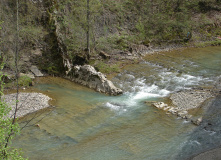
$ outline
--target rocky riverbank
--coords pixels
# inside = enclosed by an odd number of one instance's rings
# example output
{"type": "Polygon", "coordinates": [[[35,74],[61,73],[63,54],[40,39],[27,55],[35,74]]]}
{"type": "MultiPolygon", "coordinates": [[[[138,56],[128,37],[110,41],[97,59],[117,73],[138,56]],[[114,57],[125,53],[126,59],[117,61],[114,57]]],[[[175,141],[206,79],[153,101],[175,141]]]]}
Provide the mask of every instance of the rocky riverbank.
{"type": "Polygon", "coordinates": [[[155,102],[151,104],[157,108],[164,110],[167,114],[171,114],[176,115],[181,118],[189,120],[195,124],[198,125],[202,122],[202,117],[196,117],[190,114],[192,113],[188,112],[193,109],[200,108],[204,102],[213,97],[214,97],[214,95],[211,90],[201,89],[203,90],[188,90],[182,91],[175,93],[172,94],[169,99],[171,100],[171,105],[169,105],[163,102],[155,102]]]}
{"type": "MultiPolygon", "coordinates": [[[[19,93],[18,100],[19,100],[17,113],[16,114],[16,118],[22,117],[30,113],[32,113],[45,108],[50,107],[49,102],[50,99],[51,101],[51,98],[41,93],[19,93]]],[[[11,111],[9,112],[8,117],[12,118],[14,114],[15,110],[16,94],[15,92],[14,94],[12,94],[4,95],[3,99],[4,99],[8,106],[11,107],[11,111]]]]}

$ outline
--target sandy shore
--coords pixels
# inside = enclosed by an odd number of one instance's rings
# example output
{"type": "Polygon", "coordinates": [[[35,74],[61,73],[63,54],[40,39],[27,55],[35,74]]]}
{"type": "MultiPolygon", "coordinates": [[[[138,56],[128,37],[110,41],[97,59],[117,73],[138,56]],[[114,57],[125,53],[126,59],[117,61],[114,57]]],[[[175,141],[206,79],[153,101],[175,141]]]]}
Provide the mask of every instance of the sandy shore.
{"type": "MultiPolygon", "coordinates": [[[[50,107],[49,102],[49,101],[51,98],[41,93],[19,93],[18,101],[19,100],[18,106],[18,110],[16,116],[16,118],[22,117],[30,113],[32,113],[36,111],[40,110],[44,108],[50,107]]],[[[8,106],[12,108],[12,110],[10,111],[8,116],[11,117],[13,117],[15,109],[16,96],[15,92],[14,94],[3,95],[5,96],[3,97],[5,101],[8,105],[8,106]]]]}

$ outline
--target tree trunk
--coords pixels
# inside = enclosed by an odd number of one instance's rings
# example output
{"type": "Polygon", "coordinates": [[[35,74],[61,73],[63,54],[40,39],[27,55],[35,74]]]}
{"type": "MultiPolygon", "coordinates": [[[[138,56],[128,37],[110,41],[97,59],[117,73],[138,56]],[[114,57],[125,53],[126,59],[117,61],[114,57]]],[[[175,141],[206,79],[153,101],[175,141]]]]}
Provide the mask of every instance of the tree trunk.
{"type": "Polygon", "coordinates": [[[13,120],[12,124],[13,123],[14,124],[16,119],[16,115],[18,107],[18,100],[19,88],[18,81],[19,75],[18,71],[19,73],[18,68],[18,57],[19,51],[18,47],[19,43],[19,4],[18,0],[15,2],[17,3],[16,8],[16,38],[15,42],[16,40],[15,53],[15,69],[16,85],[17,89],[16,100],[16,106],[14,115],[13,120]]]}
{"type": "Polygon", "coordinates": [[[89,0],[87,0],[87,34],[86,32],[87,36],[87,52],[86,50],[87,54],[86,52],[87,56],[87,60],[89,60],[90,56],[90,9],[89,0]]]}
{"type": "MultiPolygon", "coordinates": [[[[12,124],[15,124],[16,120],[16,115],[18,108],[18,101],[19,89],[18,80],[19,76],[18,69],[18,55],[19,51],[18,47],[19,43],[19,0],[16,0],[16,28],[15,45],[15,72],[16,82],[17,90],[15,106],[15,110],[12,121],[12,124]]],[[[14,129],[12,128],[11,127],[10,134],[9,132],[7,139],[6,137],[5,148],[7,148],[9,144],[9,141],[11,137],[14,133],[14,129]]],[[[3,154],[7,159],[7,154],[4,149],[3,154]]]]}

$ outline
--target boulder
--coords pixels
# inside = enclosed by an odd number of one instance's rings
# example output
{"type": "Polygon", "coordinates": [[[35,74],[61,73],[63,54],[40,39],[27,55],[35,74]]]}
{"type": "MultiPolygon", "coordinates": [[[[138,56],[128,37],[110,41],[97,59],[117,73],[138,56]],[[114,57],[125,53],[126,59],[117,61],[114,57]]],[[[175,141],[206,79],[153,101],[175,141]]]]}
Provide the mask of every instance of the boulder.
{"type": "Polygon", "coordinates": [[[4,83],[8,83],[11,82],[16,79],[15,76],[16,75],[12,75],[10,74],[4,73],[2,79],[4,82],[4,83]]]}
{"type": "Polygon", "coordinates": [[[188,114],[188,112],[184,110],[185,111],[179,111],[177,114],[179,117],[186,118],[186,117],[188,114]]]}
{"type": "Polygon", "coordinates": [[[20,73],[19,75],[20,77],[25,76],[30,77],[28,78],[34,79],[35,78],[34,74],[30,73],[24,74],[25,73],[20,73]]]}
{"type": "Polygon", "coordinates": [[[81,66],[79,65],[75,65],[77,66],[72,67],[72,69],[68,71],[67,78],[70,79],[70,80],[88,87],[94,89],[99,92],[105,93],[111,95],[117,95],[122,94],[122,90],[114,86],[114,84],[106,78],[106,76],[100,72],[97,72],[93,67],[89,65],[85,65],[81,66]]]}
{"type": "Polygon", "coordinates": [[[160,109],[165,109],[163,108],[168,107],[168,105],[163,102],[157,102],[152,104],[154,105],[154,106],[160,109]]]}
{"type": "Polygon", "coordinates": [[[41,77],[44,76],[41,72],[37,67],[37,66],[32,65],[30,69],[33,74],[37,77],[41,77]]]}
{"type": "Polygon", "coordinates": [[[194,119],[191,120],[193,124],[198,125],[200,125],[203,119],[201,118],[203,117],[198,117],[200,118],[194,119]]]}
{"type": "Polygon", "coordinates": [[[110,55],[103,51],[102,52],[101,50],[99,55],[103,58],[106,59],[110,59],[110,55]]]}

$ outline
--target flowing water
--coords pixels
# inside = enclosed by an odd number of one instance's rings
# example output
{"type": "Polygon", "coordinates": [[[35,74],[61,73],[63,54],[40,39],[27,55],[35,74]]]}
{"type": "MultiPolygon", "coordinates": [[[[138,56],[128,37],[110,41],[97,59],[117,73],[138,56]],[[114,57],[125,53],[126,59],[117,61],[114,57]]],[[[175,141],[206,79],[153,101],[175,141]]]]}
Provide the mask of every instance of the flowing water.
{"type": "MultiPolygon", "coordinates": [[[[165,160],[184,159],[205,150],[221,145],[221,135],[218,127],[221,123],[214,113],[210,113],[208,117],[215,117],[216,124],[214,129],[209,131],[202,127],[197,127],[187,121],[180,119],[173,115],[168,115],[145,102],[158,101],[166,101],[170,93],[186,89],[197,87],[206,87],[211,88],[220,77],[221,73],[221,47],[210,47],[201,49],[187,49],[150,55],[144,58],[143,62],[126,67],[124,71],[116,76],[112,80],[116,85],[124,90],[124,94],[116,97],[109,96],[95,92],[91,90],[60,78],[40,78],[34,90],[42,92],[52,97],[52,104],[56,108],[50,108],[27,116],[20,120],[21,126],[24,126],[30,119],[34,118],[22,131],[20,136],[16,138],[14,145],[22,148],[25,155],[31,160],[165,160]]],[[[215,106],[220,106],[220,97],[211,102],[215,106]]]]}

